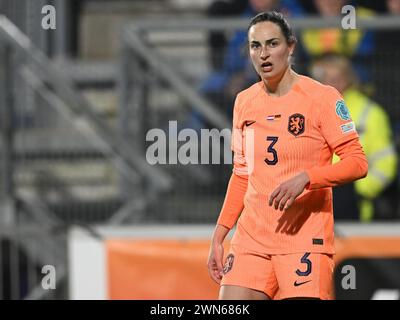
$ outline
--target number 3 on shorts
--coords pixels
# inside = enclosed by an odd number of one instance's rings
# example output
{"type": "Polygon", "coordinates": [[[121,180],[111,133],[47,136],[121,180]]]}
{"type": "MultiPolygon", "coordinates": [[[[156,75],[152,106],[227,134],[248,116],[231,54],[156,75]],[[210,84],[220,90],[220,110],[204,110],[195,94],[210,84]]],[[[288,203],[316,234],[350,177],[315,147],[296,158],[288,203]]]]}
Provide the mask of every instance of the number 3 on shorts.
{"type": "Polygon", "coordinates": [[[308,259],[308,257],[310,254],[310,252],[306,253],[305,253],[303,257],[302,257],[300,261],[302,264],[306,264],[306,270],[304,271],[302,271],[298,269],[296,270],[296,274],[299,276],[307,276],[311,273],[312,269],[312,264],[311,260],[308,259]]]}

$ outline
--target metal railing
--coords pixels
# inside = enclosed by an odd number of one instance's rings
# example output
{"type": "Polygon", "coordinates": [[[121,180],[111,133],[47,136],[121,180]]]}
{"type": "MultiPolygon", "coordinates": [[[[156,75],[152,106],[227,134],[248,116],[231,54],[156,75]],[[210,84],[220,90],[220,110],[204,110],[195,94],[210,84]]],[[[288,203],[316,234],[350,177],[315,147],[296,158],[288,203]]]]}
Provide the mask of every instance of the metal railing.
{"type": "MultiPolygon", "coordinates": [[[[22,93],[26,90],[34,94],[33,99],[41,99],[42,104],[48,105],[75,128],[82,137],[111,163],[121,179],[129,181],[130,195],[125,197],[129,190],[120,190],[120,197],[124,203],[107,218],[109,223],[122,223],[127,219],[140,220],[149,202],[153,202],[159,193],[172,188],[172,179],[161,169],[151,167],[145,160],[143,156],[137,153],[129,142],[118,137],[110,126],[94,112],[94,108],[89,101],[77,92],[70,79],[63,75],[43,53],[33,45],[29,39],[4,16],[0,16],[0,80],[1,140],[1,189],[0,194],[1,226],[12,230],[23,227],[27,224],[33,224],[36,238],[32,240],[21,236],[18,242],[7,233],[0,233],[1,238],[11,242],[11,246],[20,243],[27,255],[35,255],[41,250],[55,253],[50,264],[57,267],[57,279],[61,284],[66,274],[66,246],[64,233],[58,234],[54,228],[65,224],[42,197],[29,190],[21,191],[16,180],[16,169],[22,158],[27,165],[26,160],[31,149],[36,155],[34,148],[39,148],[39,144],[27,149],[17,150],[15,144],[16,136],[15,109],[22,93]]],[[[13,293],[6,297],[13,299],[25,298],[32,299],[51,297],[55,292],[43,290],[39,281],[34,287],[25,288],[24,295],[13,293]]],[[[16,278],[12,285],[23,285],[16,278]]],[[[52,172],[45,172],[42,174],[50,177],[52,172]]],[[[35,272],[36,280],[40,279],[35,272]]],[[[18,264],[18,260],[12,260],[18,264]]]]}
{"type": "MultiPolygon", "coordinates": [[[[143,157],[137,154],[132,150],[132,146],[123,140],[117,139],[113,130],[93,112],[94,107],[83,97],[76,93],[71,82],[57,71],[43,54],[33,46],[27,38],[4,17],[0,17],[0,36],[3,41],[3,46],[9,50],[14,50],[28,61],[23,69],[21,65],[16,66],[32,89],[41,94],[43,98],[48,99],[55,108],[75,125],[76,129],[80,131],[96,145],[104,155],[109,156],[119,171],[133,182],[138,183],[142,175],[146,177],[155,190],[162,190],[170,188],[172,181],[164,172],[147,164],[143,157]]],[[[8,101],[1,110],[11,110],[13,97],[9,94],[8,101]]],[[[11,78],[10,70],[6,70],[3,79],[11,78]]],[[[4,119],[9,119],[11,114],[4,114],[4,119]]],[[[5,139],[5,146],[12,139],[5,139]]],[[[7,61],[7,55],[3,61],[7,61]]]]}

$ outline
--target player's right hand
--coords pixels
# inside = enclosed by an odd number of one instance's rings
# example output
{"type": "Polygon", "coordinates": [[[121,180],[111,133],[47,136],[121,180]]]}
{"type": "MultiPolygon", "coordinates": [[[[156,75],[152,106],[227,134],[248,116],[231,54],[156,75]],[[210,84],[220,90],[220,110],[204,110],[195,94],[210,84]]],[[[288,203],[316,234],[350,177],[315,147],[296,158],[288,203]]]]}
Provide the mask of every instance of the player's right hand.
{"type": "Polygon", "coordinates": [[[208,271],[211,277],[215,282],[219,284],[222,278],[223,274],[223,265],[222,260],[223,262],[224,249],[222,243],[215,243],[213,242],[210,247],[210,250],[207,265],[208,267],[208,271]]]}

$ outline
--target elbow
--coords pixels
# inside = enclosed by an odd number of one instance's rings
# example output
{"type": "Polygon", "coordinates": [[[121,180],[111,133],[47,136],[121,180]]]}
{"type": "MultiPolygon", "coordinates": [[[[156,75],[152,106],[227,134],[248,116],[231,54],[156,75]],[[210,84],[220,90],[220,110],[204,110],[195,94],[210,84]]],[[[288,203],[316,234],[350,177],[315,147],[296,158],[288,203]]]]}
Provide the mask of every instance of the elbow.
{"type": "Polygon", "coordinates": [[[366,157],[363,157],[363,159],[360,159],[358,163],[359,167],[358,173],[359,171],[359,175],[358,179],[361,179],[366,177],[368,173],[368,162],[366,157]]]}
{"type": "Polygon", "coordinates": [[[367,166],[366,164],[365,169],[364,168],[360,177],[360,179],[365,178],[367,176],[368,172],[368,164],[367,166]]]}

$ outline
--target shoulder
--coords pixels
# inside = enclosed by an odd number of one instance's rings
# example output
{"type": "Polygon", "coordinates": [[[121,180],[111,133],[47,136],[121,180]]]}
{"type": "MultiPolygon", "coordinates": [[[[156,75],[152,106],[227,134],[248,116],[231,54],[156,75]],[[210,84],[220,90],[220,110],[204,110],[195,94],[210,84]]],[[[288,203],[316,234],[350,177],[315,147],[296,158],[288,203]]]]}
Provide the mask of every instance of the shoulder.
{"type": "Polygon", "coordinates": [[[245,117],[245,112],[249,112],[253,100],[257,98],[263,89],[263,85],[261,81],[254,84],[250,87],[242,91],[237,94],[233,111],[233,123],[234,127],[241,128],[243,124],[243,121],[245,117]]]}
{"type": "Polygon", "coordinates": [[[350,120],[351,116],[342,96],[333,86],[325,85],[309,77],[302,76],[302,81],[300,81],[300,95],[298,99],[303,101],[307,101],[313,111],[312,112],[313,116],[318,122],[323,121],[330,121],[334,115],[339,116],[344,121],[350,120]]]}
{"type": "Polygon", "coordinates": [[[305,76],[301,76],[301,81],[299,81],[299,87],[303,98],[311,100],[316,103],[320,105],[335,103],[339,100],[343,100],[341,94],[334,88],[328,85],[325,85],[309,77],[305,76]]]}
{"type": "Polygon", "coordinates": [[[319,97],[326,94],[338,93],[336,89],[331,86],[322,84],[322,83],[318,81],[307,76],[301,76],[301,78],[300,85],[301,85],[303,89],[307,90],[311,97],[319,97]]]}
{"type": "Polygon", "coordinates": [[[238,102],[243,103],[247,102],[250,100],[254,99],[262,91],[263,87],[263,85],[261,81],[254,84],[248,88],[238,93],[237,98],[238,102]]]}
{"type": "Polygon", "coordinates": [[[245,105],[250,102],[254,99],[261,93],[263,89],[262,83],[261,81],[254,84],[248,88],[238,93],[236,98],[235,107],[236,111],[239,112],[243,107],[245,105]]]}

